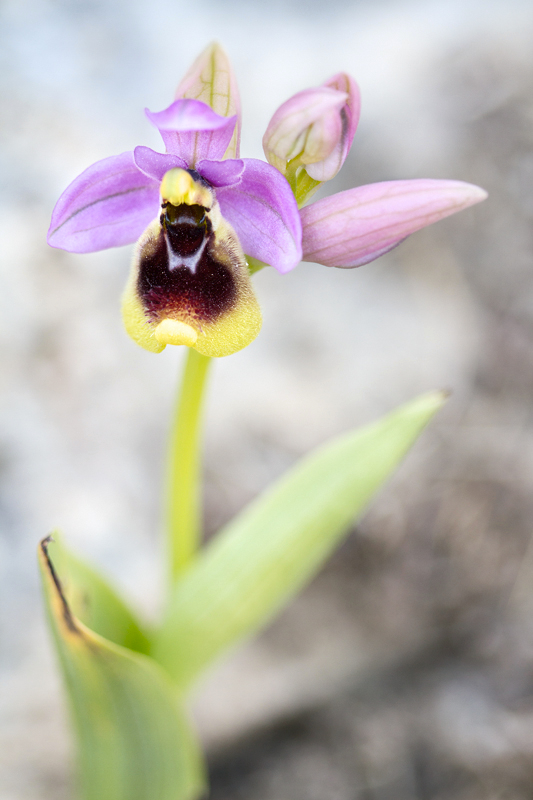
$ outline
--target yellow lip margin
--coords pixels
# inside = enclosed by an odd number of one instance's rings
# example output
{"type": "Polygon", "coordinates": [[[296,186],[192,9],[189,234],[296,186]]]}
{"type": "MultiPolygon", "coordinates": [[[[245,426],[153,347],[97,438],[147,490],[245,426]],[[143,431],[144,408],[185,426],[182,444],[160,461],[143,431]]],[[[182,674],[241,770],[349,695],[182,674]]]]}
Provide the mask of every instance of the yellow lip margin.
{"type": "Polygon", "coordinates": [[[141,252],[161,234],[159,219],[155,219],[148,227],[137,243],[126,288],[122,299],[122,314],[127,334],[143,348],[152,352],[161,352],[167,344],[178,343],[192,347],[203,355],[215,357],[223,357],[239,351],[252,342],[259,333],[262,323],[261,311],[253,290],[246,262],[235,232],[225,220],[221,221],[216,232],[213,255],[230,269],[236,289],[236,299],[231,308],[214,321],[206,322],[197,319],[186,309],[174,311],[172,315],[164,316],[155,321],[148,320],[137,290],[141,252]],[[174,327],[171,321],[175,321],[182,324],[174,327]],[[168,319],[170,323],[160,327],[168,319]],[[193,330],[197,337],[195,342],[193,330]]]}

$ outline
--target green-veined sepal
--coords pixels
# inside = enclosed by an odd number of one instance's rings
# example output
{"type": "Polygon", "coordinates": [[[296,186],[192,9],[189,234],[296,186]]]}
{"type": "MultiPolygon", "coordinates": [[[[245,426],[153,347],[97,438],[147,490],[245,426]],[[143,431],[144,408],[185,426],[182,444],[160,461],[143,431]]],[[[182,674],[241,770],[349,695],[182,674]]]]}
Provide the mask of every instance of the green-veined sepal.
{"type": "Polygon", "coordinates": [[[187,98],[198,100],[207,104],[219,115],[229,117],[237,114],[237,122],[234,133],[225,154],[225,158],[239,158],[239,153],[241,122],[241,110],[239,92],[235,76],[230,62],[225,52],[217,42],[212,42],[196,59],[180,83],[176,91],[175,99],[187,98]]]}

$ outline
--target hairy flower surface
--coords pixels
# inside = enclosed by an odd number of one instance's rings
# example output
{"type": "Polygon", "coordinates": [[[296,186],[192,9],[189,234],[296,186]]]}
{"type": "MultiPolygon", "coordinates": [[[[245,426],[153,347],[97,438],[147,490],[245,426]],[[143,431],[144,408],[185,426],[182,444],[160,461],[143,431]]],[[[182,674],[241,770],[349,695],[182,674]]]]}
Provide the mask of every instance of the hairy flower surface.
{"type": "Polygon", "coordinates": [[[142,347],[158,353],[168,344],[184,344],[210,356],[226,356],[243,348],[255,338],[261,326],[260,310],[252,288],[246,255],[285,274],[303,260],[349,269],[374,260],[400,243],[407,235],[487,197],[485,191],[468,183],[446,180],[400,180],[361,186],[320,200],[299,210],[322,183],[338,174],[351,146],[359,119],[360,99],[357,83],[347,74],[339,73],[319,87],[302,91],[285,102],[273,115],[262,142],[268,162],[239,157],[241,114],[236,82],[229,61],[219,46],[214,43],[201,54],[178,87],[175,101],[162,112],[145,112],[160,133],[167,152],[158,153],[145,146],[96,162],[73,181],[60,198],[54,210],[47,241],[53,246],[79,254],[137,242],[129,280],[122,304],[126,330],[142,347]]]}

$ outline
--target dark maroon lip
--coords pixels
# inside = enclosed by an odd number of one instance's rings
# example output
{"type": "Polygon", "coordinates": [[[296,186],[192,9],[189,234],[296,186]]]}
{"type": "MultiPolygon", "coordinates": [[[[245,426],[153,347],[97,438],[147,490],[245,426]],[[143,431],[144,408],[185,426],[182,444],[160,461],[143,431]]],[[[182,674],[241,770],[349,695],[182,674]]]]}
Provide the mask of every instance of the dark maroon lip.
{"type": "Polygon", "coordinates": [[[193,205],[181,204],[176,206],[164,201],[161,212],[160,223],[166,237],[168,246],[174,257],[173,262],[181,258],[188,259],[198,252],[206,240],[208,241],[212,234],[212,226],[204,208],[199,205],[193,205]]]}
{"type": "Polygon", "coordinates": [[[208,224],[199,226],[180,221],[175,225],[162,225],[157,239],[147,242],[140,254],[138,283],[138,292],[147,316],[153,321],[178,313],[185,314],[200,322],[213,322],[233,307],[237,296],[235,281],[230,269],[215,258],[213,252],[215,238],[208,219],[208,224]],[[205,241],[205,246],[200,254],[193,272],[188,266],[169,266],[169,249],[175,258],[192,256],[199,251],[205,241]]]}

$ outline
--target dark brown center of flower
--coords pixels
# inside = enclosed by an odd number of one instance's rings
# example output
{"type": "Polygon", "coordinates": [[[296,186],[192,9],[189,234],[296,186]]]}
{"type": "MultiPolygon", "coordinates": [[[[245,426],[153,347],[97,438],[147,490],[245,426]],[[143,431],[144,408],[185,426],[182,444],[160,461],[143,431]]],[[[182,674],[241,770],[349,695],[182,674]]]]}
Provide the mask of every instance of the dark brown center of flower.
{"type": "Polygon", "coordinates": [[[237,293],[233,277],[228,267],[216,260],[213,255],[215,237],[209,217],[204,208],[198,205],[172,205],[164,202],[160,219],[161,227],[158,237],[145,245],[140,255],[138,290],[147,314],[154,321],[167,316],[186,314],[200,322],[211,322],[233,306],[237,293]]]}
{"type": "Polygon", "coordinates": [[[183,204],[175,206],[165,202],[161,216],[161,225],[165,229],[171,249],[176,256],[186,257],[194,255],[199,249],[210,232],[211,226],[203,207],[199,205],[189,205],[183,204]]]}

